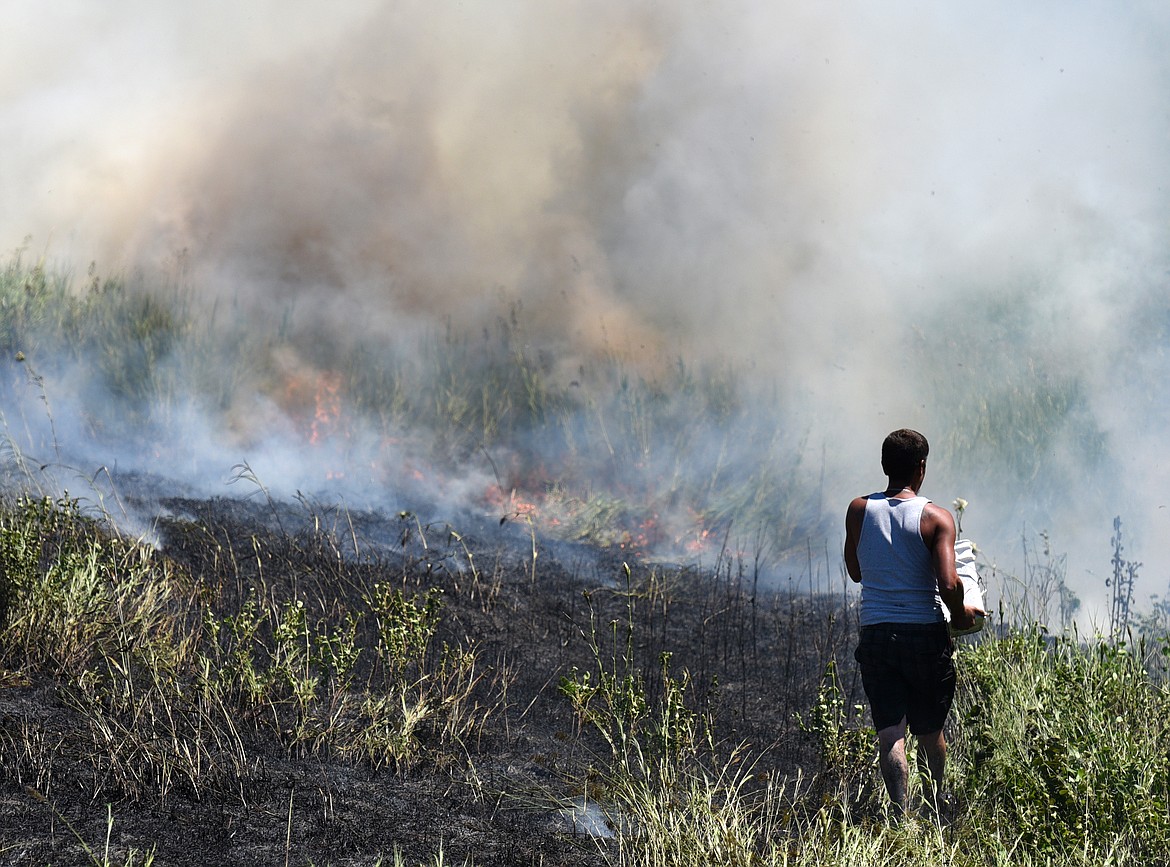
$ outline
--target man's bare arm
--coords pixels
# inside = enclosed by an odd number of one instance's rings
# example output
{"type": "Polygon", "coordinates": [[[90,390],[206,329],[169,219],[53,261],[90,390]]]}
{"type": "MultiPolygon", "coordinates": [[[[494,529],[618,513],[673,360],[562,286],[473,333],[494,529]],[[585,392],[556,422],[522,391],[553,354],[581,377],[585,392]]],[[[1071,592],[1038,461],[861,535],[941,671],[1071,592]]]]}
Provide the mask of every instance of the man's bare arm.
{"type": "Polygon", "coordinates": [[[845,522],[846,532],[844,550],[844,559],[847,573],[854,582],[859,583],[863,580],[857,555],[857,551],[865,510],[866,498],[859,497],[852,501],[848,509],[845,522]]]}
{"type": "Polygon", "coordinates": [[[920,532],[929,549],[941,599],[950,611],[952,625],[957,629],[966,629],[973,625],[975,616],[984,612],[964,604],[964,588],[955,568],[955,551],[956,531],[953,519],[949,512],[930,502],[924,509],[920,525],[920,532]]]}

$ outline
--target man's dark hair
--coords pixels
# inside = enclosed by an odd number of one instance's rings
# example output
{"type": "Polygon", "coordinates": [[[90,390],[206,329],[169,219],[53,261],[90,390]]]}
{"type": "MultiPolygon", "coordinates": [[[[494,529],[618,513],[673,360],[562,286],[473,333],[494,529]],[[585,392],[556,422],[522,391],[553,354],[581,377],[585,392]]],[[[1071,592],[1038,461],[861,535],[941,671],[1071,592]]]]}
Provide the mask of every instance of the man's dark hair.
{"type": "Polygon", "coordinates": [[[881,460],[883,472],[892,478],[907,479],[916,472],[921,462],[927,459],[930,448],[925,437],[919,432],[909,429],[899,429],[889,434],[883,442],[881,460]]]}

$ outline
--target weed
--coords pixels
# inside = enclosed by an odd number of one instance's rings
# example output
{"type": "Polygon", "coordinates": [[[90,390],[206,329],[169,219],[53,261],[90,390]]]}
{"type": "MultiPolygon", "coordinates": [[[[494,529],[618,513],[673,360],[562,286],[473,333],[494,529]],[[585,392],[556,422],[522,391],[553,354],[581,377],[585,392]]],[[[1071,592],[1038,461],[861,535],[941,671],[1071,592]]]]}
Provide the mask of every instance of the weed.
{"type": "Polygon", "coordinates": [[[877,754],[874,748],[876,733],[873,728],[856,724],[866,709],[860,704],[848,709],[839,679],[836,661],[830,660],[814,704],[807,715],[797,715],[801,730],[813,736],[819,760],[815,782],[821,798],[826,801],[835,800],[872,807],[874,798],[881,786],[876,785],[877,754]]]}
{"type": "MultiPolygon", "coordinates": [[[[757,535],[775,552],[803,539],[818,520],[797,509],[808,498],[800,483],[805,445],[759,411],[765,396],[744,399],[748,379],[726,363],[690,367],[681,360],[649,379],[626,367],[618,349],[582,365],[571,383],[558,376],[547,352],[532,345],[521,307],[507,309],[481,339],[448,327],[410,344],[388,346],[358,339],[350,348],[304,339],[294,331],[198,308],[189,287],[141,285],[91,275],[85,292],[76,292],[68,275],[25,263],[18,253],[0,275],[0,307],[5,313],[0,352],[11,358],[19,351],[42,399],[57,382],[80,381],[79,394],[102,396],[69,409],[98,440],[147,445],[163,465],[185,456],[166,446],[192,406],[227,428],[239,427],[242,408],[269,403],[315,446],[361,427],[378,447],[347,443],[331,473],[370,473],[379,481],[403,463],[436,468],[447,476],[486,461],[501,491],[516,491],[538,510],[528,518],[534,533],[613,544],[649,535],[665,553],[687,552],[696,539],[721,538],[734,525],[746,540],[757,535]],[[570,507],[567,521],[552,502],[548,521],[540,507],[553,487],[570,507]],[[317,417],[322,388],[330,394],[328,413],[345,413],[331,428],[317,417]],[[303,369],[313,369],[316,384],[301,382],[303,369]],[[660,526],[645,534],[647,522],[660,526]]],[[[23,452],[44,453],[57,445],[56,432],[43,433],[25,417],[25,433],[12,443],[23,452]]],[[[258,484],[254,471],[242,463],[234,478],[258,484]]]]}
{"type": "Polygon", "coordinates": [[[1112,570],[1111,578],[1105,580],[1106,586],[1110,589],[1111,601],[1109,620],[1109,635],[1115,640],[1124,636],[1128,630],[1135,583],[1141,563],[1134,561],[1128,561],[1123,558],[1124,547],[1122,542],[1121,517],[1114,517],[1114,531],[1111,541],[1113,552],[1111,560],[1112,570]]]}
{"type": "MultiPolygon", "coordinates": [[[[386,559],[360,544],[352,520],[343,544],[318,506],[301,497],[312,529],[294,535],[289,513],[246,462],[234,472],[263,496],[269,517],[255,526],[219,526],[205,514],[166,523],[167,554],[122,537],[71,499],[27,495],[0,508],[0,649],[4,687],[51,683],[70,725],[53,729],[35,716],[7,719],[0,733],[0,758],[10,777],[46,793],[66,782],[89,799],[164,803],[226,796],[246,804],[266,751],[404,770],[426,760],[444,767],[467,759],[466,742],[507,699],[506,655],[538,632],[557,646],[547,672],[523,672],[533,681],[558,683],[577,724],[591,764],[573,781],[602,803],[619,835],[607,855],[627,864],[876,865],[1134,864],[1167,862],[1167,698],[1149,660],[1167,654],[1165,634],[1128,638],[1137,564],[1124,559],[1119,520],[1115,525],[1110,634],[1102,643],[1007,627],[962,650],[950,776],[962,809],[952,827],[912,821],[894,829],[875,825],[864,808],[873,776],[872,735],[855,713],[856,682],[835,661],[848,640],[849,611],[813,595],[812,519],[805,518],[805,443],[756,414],[733,367],[677,365],[645,379],[613,355],[581,365],[570,386],[526,335],[522,309],[509,310],[482,339],[448,329],[410,346],[302,346],[287,329],[249,325],[244,317],[198,316],[185,293],[93,279],[81,294],[63,276],[17,258],[0,276],[0,377],[25,386],[47,425],[17,405],[3,455],[29,482],[62,452],[48,399],[53,384],[81,369],[80,390],[104,395],[78,411],[88,430],[107,439],[166,429],[188,398],[227,417],[257,396],[281,408],[297,432],[330,435],[280,361],[291,352],[331,391],[334,407],[358,413],[381,444],[369,465],[379,481],[391,461],[445,472],[487,462],[502,497],[500,512],[525,521],[524,589],[535,596],[557,572],[537,541],[553,536],[638,552],[694,546],[713,569],[625,569],[618,583],[550,604],[547,620],[520,604],[464,535],[401,512],[401,545],[386,559]],[[767,593],[760,585],[760,553],[788,550],[809,545],[808,593],[767,593]],[[506,648],[493,661],[450,618],[448,603],[466,591],[506,648]],[[585,639],[584,660],[568,645],[578,625],[585,639]]],[[[1091,467],[1102,449],[1079,382],[1071,375],[1028,377],[1006,355],[968,366],[981,380],[963,388],[945,444],[976,475],[992,464],[1032,484],[1045,479],[1040,457],[1076,441],[1078,462],[1091,467]]],[[[1005,607],[1009,622],[1069,625],[1076,606],[1065,582],[1066,564],[1043,535],[1025,543],[1025,575],[1005,607]]],[[[279,811],[284,856],[292,860],[294,790],[279,811]]],[[[516,724],[539,714],[541,688],[533,689],[516,724]]]]}
{"type": "Polygon", "coordinates": [[[623,775],[644,780],[653,778],[713,747],[711,727],[704,714],[690,706],[693,696],[691,676],[685,669],[676,677],[671,670],[671,653],[663,652],[659,657],[661,688],[656,701],[648,697],[645,681],[634,659],[635,605],[638,594],[633,590],[630,566],[623,564],[626,589],[622,595],[626,604],[626,618],[624,624],[615,619],[608,624],[607,648],[598,627],[590,593],[585,597],[589,608],[589,631],[585,636],[594,665],[591,670],[581,671],[575,667],[559,681],[559,691],[569,699],[580,723],[587,724],[600,735],[610,750],[612,759],[623,775]]]}

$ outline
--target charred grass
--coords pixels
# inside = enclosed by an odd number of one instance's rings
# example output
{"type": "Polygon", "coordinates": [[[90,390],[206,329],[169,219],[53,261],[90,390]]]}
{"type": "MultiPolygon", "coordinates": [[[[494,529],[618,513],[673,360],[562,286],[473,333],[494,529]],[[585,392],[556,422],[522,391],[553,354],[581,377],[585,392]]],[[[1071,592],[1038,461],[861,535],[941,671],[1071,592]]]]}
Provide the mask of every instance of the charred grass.
{"type": "Polygon", "coordinates": [[[166,500],[156,548],[126,539],[70,502],[24,497],[6,502],[0,527],[4,567],[3,690],[0,694],[0,755],[5,777],[3,853],[10,864],[86,862],[84,844],[118,864],[151,854],[155,863],[371,863],[380,858],[424,862],[440,851],[454,863],[596,863],[608,847],[575,828],[567,809],[614,760],[595,709],[571,701],[565,687],[584,672],[616,672],[644,708],[610,711],[633,743],[644,736],[664,699],[696,721],[683,746],[712,758],[733,741],[772,746],[768,768],[795,768],[812,754],[791,717],[815,695],[825,664],[843,650],[846,624],[824,629],[829,604],[794,595],[749,597],[740,565],[705,574],[684,568],[625,564],[608,552],[573,545],[542,554],[534,571],[530,538],[486,523],[483,537],[420,522],[412,515],[358,516],[301,503],[292,507],[238,500],[166,500]]]}

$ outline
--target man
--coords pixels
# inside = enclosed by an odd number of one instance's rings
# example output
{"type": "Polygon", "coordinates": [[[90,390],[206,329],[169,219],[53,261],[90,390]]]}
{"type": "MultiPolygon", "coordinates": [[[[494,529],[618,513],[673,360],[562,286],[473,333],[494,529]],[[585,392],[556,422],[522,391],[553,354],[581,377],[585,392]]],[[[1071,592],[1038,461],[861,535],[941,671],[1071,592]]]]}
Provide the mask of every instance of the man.
{"type": "Polygon", "coordinates": [[[896,820],[908,809],[908,765],[905,749],[907,727],[918,741],[919,768],[923,771],[924,794],[937,810],[947,754],[943,728],[955,691],[952,641],[942,609],[945,604],[955,630],[967,629],[983,611],[964,604],[964,590],[955,568],[955,525],[951,514],[918,494],[925,477],[929,446],[923,434],[905,428],[889,434],[882,445],[882,467],[889,480],[885,491],[853,499],[846,514],[845,565],[852,580],[861,584],[860,640],[855,654],[878,736],[880,768],[896,820]]]}

